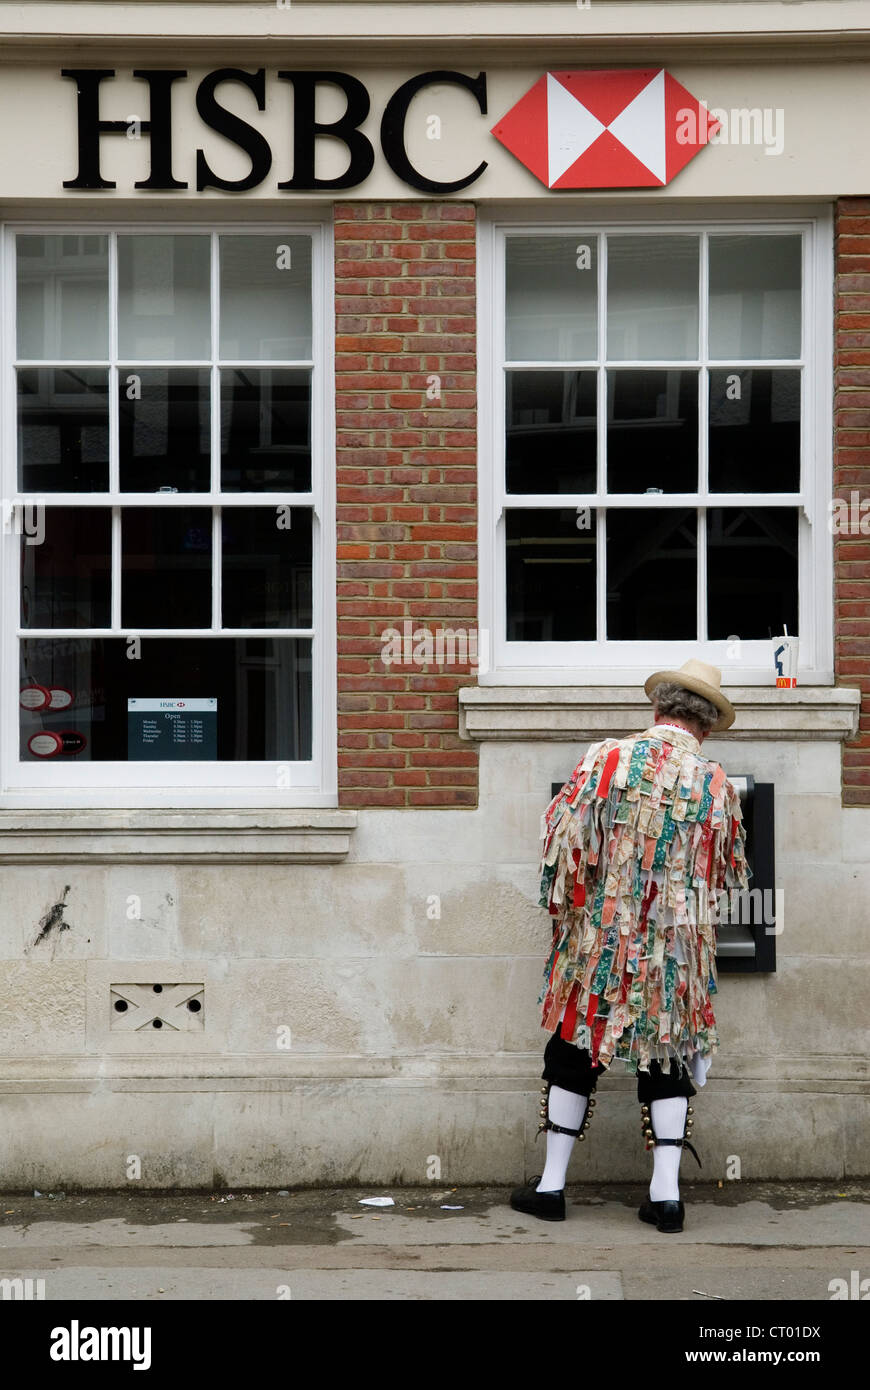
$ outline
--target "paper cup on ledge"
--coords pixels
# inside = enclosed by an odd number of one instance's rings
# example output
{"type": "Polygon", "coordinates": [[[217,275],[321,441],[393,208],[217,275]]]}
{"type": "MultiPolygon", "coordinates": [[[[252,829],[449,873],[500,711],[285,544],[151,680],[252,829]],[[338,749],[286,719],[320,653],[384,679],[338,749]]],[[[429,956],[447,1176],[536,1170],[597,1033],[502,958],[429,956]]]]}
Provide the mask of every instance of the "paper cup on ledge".
{"type": "Polygon", "coordinates": [[[772,646],[775,680],[777,688],[789,689],[797,687],[797,681],[799,637],[789,635],[781,635],[773,639],[772,646]]]}

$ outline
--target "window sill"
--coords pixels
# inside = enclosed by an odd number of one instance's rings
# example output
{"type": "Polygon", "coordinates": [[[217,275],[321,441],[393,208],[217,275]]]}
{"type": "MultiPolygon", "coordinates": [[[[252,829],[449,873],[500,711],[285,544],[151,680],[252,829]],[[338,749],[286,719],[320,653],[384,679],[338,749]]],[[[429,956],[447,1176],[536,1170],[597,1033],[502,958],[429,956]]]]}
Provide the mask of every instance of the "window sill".
{"type": "MultiPolygon", "coordinates": [[[[544,686],[474,686],[459,689],[459,736],[472,741],[577,741],[621,737],[652,724],[651,706],[636,689],[607,686],[562,687],[544,686]]],[[[852,687],[805,687],[781,691],[774,687],[732,686],[723,689],[738,711],[735,727],[714,737],[731,740],[847,740],[857,733],[862,692],[852,687]]]]}
{"type": "Polygon", "coordinates": [[[333,809],[311,810],[99,810],[0,811],[0,863],[232,863],[333,863],[342,861],[349,852],[351,833],[357,823],[356,811],[333,809]]]}

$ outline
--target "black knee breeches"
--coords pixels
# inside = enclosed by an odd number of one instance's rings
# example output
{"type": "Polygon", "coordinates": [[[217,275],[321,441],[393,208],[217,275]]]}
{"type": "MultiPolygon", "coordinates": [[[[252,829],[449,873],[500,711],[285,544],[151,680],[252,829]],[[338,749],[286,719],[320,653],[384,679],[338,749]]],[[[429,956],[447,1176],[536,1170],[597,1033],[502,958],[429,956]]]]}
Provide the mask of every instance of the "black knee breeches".
{"type": "MultiPolygon", "coordinates": [[[[543,1079],[565,1090],[588,1097],[607,1068],[602,1064],[593,1065],[588,1050],[562,1040],[560,1023],[545,1048],[543,1079]]],[[[675,1097],[690,1098],[696,1094],[688,1070],[673,1060],[669,1072],[664,1072],[657,1061],[651,1061],[649,1072],[639,1070],[637,1074],[638,1101],[648,1104],[656,1100],[675,1097]]]]}

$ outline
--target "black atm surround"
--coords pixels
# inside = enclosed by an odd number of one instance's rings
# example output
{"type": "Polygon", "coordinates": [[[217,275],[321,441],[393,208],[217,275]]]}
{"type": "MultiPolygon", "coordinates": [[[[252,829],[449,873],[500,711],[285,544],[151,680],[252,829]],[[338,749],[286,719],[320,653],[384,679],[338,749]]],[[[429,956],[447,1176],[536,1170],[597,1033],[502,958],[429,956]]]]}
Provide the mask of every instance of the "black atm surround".
{"type": "MultiPolygon", "coordinates": [[[[738,909],[736,922],[723,922],[718,929],[717,969],[721,973],[775,973],[776,967],[775,817],[775,783],[757,782],[751,774],[733,774],[728,777],[740,796],[745,832],[747,862],[751,870],[749,893],[740,893],[735,901],[738,909]]],[[[551,783],[551,799],[560,792],[565,783],[551,783]]]]}

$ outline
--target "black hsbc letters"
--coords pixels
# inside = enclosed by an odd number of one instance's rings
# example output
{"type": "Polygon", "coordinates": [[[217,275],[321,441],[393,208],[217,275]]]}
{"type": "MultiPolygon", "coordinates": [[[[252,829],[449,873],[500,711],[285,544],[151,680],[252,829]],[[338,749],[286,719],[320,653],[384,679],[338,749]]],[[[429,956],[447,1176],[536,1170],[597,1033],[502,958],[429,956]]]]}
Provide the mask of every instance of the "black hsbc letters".
{"type": "MultiPolygon", "coordinates": [[[[99,159],[99,139],[101,134],[126,134],[130,126],[130,120],[102,120],[99,116],[99,88],[104,79],[116,75],[112,69],[65,70],[60,75],[76,80],[78,93],[78,134],[79,172],[77,178],[63,183],[64,188],[89,189],[104,189],[117,187],[115,183],[101,179],[99,159]]],[[[149,82],[151,118],[139,121],[139,129],[149,134],[151,145],[151,174],[148,180],[137,182],[134,187],[159,190],[187,188],[188,184],[174,180],[171,167],[171,83],[188,75],[185,70],[134,70],[133,76],[149,82]]]]}
{"type": "MultiPolygon", "coordinates": [[[[362,184],[374,167],[375,155],[371,142],[359,128],[370,112],[370,97],[362,81],[348,74],[334,71],[278,71],[277,79],[292,84],[294,105],[293,176],[277,184],[278,189],[294,191],[344,189],[362,184]],[[349,163],[345,172],[331,179],[318,178],[315,171],[317,140],[337,139],[348,149],[349,163]],[[343,115],[333,123],[319,122],[315,115],[317,87],[325,83],[339,87],[347,102],[343,115]]],[[[196,91],[196,110],[204,123],[244,151],[252,166],[243,178],[228,181],[210,167],[201,148],[197,150],[196,188],[240,192],[261,185],[272,167],[272,150],[263,133],[227,109],[218,101],[218,87],[229,82],[248,88],[259,112],[266,106],[266,69],[249,72],[236,68],[220,68],[203,77],[196,91]]],[[[403,182],[425,193],[450,193],[468,186],[484,172],[486,160],[470,173],[448,181],[433,180],[416,170],[407,154],[404,128],[412,98],[431,84],[454,84],[473,94],[482,115],[487,114],[485,73],[470,77],[457,71],[441,70],[421,73],[402,84],[388,100],[381,120],[380,141],[387,164],[403,182]]],[[[115,77],[115,69],[63,69],[61,75],[77,84],[78,175],[63,182],[63,188],[75,190],[113,189],[118,185],[101,177],[100,142],[102,136],[128,134],[132,120],[103,119],[100,114],[101,83],[115,77]]],[[[150,177],[135,183],[134,188],[159,191],[189,188],[188,184],[174,178],[172,170],[172,86],[188,75],[186,70],[136,69],[133,76],[149,84],[149,115],[138,122],[138,131],[150,138],[150,177]]]]}
{"type": "Polygon", "coordinates": [[[341,189],[355,186],[364,181],[373,168],[375,156],[371,144],[358,128],[368,115],[370,107],[369,95],[363,83],[352,76],[338,72],[280,71],[278,77],[294,84],[294,157],[292,178],[278,185],[279,189],[341,189]],[[344,174],[333,180],[319,180],[315,174],[315,151],[318,135],[340,140],[349,148],[350,162],[344,174]],[[344,115],[334,124],[318,123],[315,118],[315,102],[317,85],[327,83],[337,86],[344,91],[347,103],[344,115]]]}
{"type": "Polygon", "coordinates": [[[197,150],[196,177],[197,192],[210,186],[226,191],[245,191],[260,184],[268,173],[272,163],[271,149],[263,135],[217,102],[215,92],[219,84],[230,81],[242,84],[250,89],[255,97],[258,111],[265,110],[265,72],[262,68],[253,75],[237,69],[220,69],[209,74],[199,85],[196,95],[197,111],[205,124],[242,148],[251,159],[251,171],[244,178],[232,181],[221,178],[210,169],[202,150],[197,150]]]}

